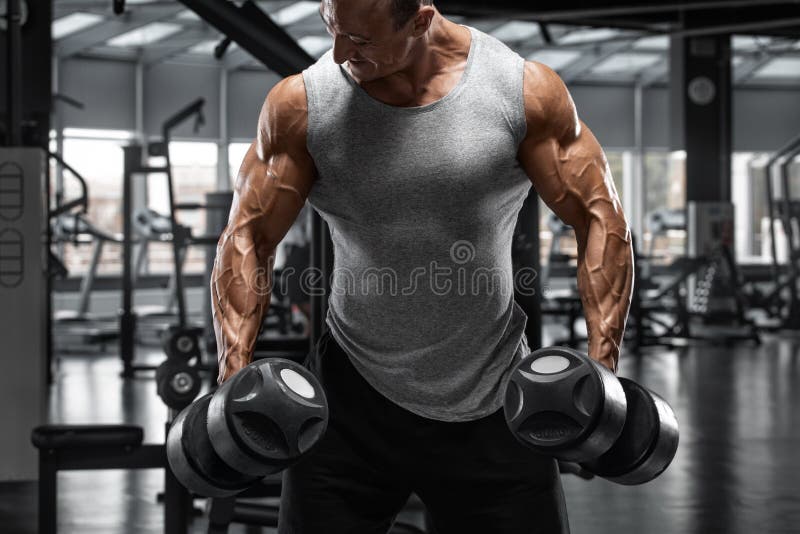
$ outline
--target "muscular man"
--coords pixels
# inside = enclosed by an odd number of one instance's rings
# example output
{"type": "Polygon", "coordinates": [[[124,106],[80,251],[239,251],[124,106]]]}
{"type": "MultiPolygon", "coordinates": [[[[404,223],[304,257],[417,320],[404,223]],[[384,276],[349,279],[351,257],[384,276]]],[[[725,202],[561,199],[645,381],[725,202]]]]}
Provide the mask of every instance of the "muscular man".
{"type": "Polygon", "coordinates": [[[633,273],[630,235],[603,151],[589,129],[579,121],[573,101],[558,76],[546,66],[524,60],[491,36],[448,20],[424,0],[325,0],[319,11],[333,39],[333,48],[303,73],[281,81],[269,92],[260,115],[258,134],[240,169],[230,221],[220,241],[212,286],[222,382],[248,363],[268,300],[271,256],[307,199],[328,223],[334,246],[334,272],[326,332],[306,362],[325,387],[332,417],[326,436],[313,453],[285,473],[279,533],[385,533],[412,491],[424,501],[437,532],[568,533],[565,505],[555,462],[519,446],[504,424],[501,395],[512,364],[529,352],[524,334],[526,316],[514,301],[510,246],[516,218],[531,185],[558,216],[575,229],[579,250],[578,282],[587,320],[590,356],[615,371],[629,304],[633,273]]]}

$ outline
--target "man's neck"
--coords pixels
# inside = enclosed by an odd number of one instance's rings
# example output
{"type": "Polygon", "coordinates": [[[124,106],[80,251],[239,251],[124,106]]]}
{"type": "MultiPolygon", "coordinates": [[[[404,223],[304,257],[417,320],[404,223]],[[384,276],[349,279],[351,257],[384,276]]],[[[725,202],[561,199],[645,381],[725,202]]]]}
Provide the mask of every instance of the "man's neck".
{"type": "Polygon", "coordinates": [[[360,84],[365,90],[382,94],[391,95],[391,100],[399,102],[414,102],[418,96],[429,91],[433,80],[452,71],[461,73],[469,51],[470,34],[468,29],[450,21],[437,12],[432,20],[429,28],[425,35],[419,39],[410,55],[407,67],[381,79],[360,84]]]}

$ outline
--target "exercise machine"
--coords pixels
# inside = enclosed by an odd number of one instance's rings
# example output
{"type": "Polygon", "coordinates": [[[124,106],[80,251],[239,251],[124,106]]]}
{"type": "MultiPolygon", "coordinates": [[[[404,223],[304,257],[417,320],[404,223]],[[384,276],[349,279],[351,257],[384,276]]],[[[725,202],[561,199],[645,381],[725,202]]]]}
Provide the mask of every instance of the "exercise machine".
{"type": "Polygon", "coordinates": [[[800,206],[800,200],[792,198],[788,168],[795,156],[800,155],[800,136],[799,134],[770,156],[764,166],[766,173],[765,189],[768,212],[772,284],[760,284],[769,288],[765,292],[757,282],[748,282],[745,289],[748,307],[763,310],[772,321],[772,324],[763,324],[762,328],[773,330],[800,330],[800,298],[798,287],[800,279],[800,206]],[[778,237],[776,229],[778,223],[781,227],[786,245],[786,265],[781,265],[778,252],[778,237]],[[772,179],[777,176],[779,184],[779,191],[775,191],[772,179]]]}
{"type": "MultiPolygon", "coordinates": [[[[162,138],[160,142],[150,144],[148,150],[149,156],[163,156],[166,163],[162,166],[143,166],[143,150],[141,145],[135,144],[124,147],[123,200],[122,211],[123,217],[122,262],[123,267],[122,306],[120,313],[120,354],[123,364],[122,377],[131,378],[137,370],[154,370],[155,366],[134,363],[136,336],[137,316],[133,307],[134,275],[134,262],[133,253],[134,237],[133,184],[134,176],[145,176],[153,174],[161,174],[166,176],[169,211],[168,215],[173,265],[174,294],[177,311],[173,334],[198,337],[203,329],[188,325],[181,265],[182,251],[186,247],[190,237],[176,219],[176,205],[170,159],[169,146],[172,131],[187,120],[194,118],[196,130],[204,122],[202,111],[205,101],[201,98],[187,105],[165,121],[162,126],[162,138]]],[[[206,242],[200,238],[193,238],[193,242],[206,242]]]]}

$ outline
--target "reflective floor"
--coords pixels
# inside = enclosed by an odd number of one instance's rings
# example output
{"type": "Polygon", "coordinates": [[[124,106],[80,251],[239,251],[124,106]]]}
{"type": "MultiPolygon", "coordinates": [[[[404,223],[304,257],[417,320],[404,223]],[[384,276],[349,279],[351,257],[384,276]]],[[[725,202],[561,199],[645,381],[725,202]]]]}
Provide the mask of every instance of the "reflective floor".
{"type": "MultiPolygon", "coordinates": [[[[800,341],[776,337],[765,339],[763,346],[717,346],[671,351],[651,349],[644,356],[624,356],[619,375],[631,377],[662,395],[674,408],[681,426],[681,443],[675,460],[664,476],[642,487],[623,487],[598,479],[587,481],[571,476],[564,477],[572,533],[755,534],[800,532],[800,341]]],[[[115,357],[105,356],[63,356],[50,401],[51,422],[82,423],[132,423],[144,426],[146,443],[163,441],[166,410],[156,395],[152,374],[124,382],[119,377],[120,363],[115,357]]],[[[63,534],[126,533],[162,533],[163,510],[156,500],[163,484],[160,470],[137,471],[66,472],[59,475],[59,532],[63,534]]],[[[36,483],[0,483],[0,533],[35,533],[36,515],[36,483]]],[[[205,522],[201,516],[193,523],[192,532],[205,532],[205,522]]],[[[233,526],[232,533],[273,531],[233,526]]]]}

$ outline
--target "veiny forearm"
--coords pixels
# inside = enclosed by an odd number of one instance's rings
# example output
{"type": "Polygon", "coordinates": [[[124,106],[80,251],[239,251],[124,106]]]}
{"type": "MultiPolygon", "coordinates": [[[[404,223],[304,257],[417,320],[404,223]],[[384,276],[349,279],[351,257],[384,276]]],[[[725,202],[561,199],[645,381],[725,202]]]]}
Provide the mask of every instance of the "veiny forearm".
{"type": "Polygon", "coordinates": [[[237,370],[250,362],[262,321],[270,301],[274,249],[270,250],[265,247],[258,247],[251,231],[245,228],[235,228],[223,232],[218,245],[216,259],[211,277],[212,308],[213,320],[218,349],[219,373],[218,379],[221,383],[237,370]]]}
{"type": "Polygon", "coordinates": [[[581,296],[587,327],[589,343],[589,355],[616,372],[624,329],[629,310],[633,276],[633,258],[630,234],[623,216],[608,201],[600,200],[592,207],[586,226],[575,231],[578,244],[578,286],[581,296]]]}
{"type": "Polygon", "coordinates": [[[554,141],[543,145],[538,155],[541,159],[554,162],[553,166],[538,172],[545,178],[538,181],[541,196],[560,217],[574,228],[578,246],[578,287],[583,305],[589,340],[589,355],[612,370],[616,370],[626,320],[628,315],[633,279],[633,258],[631,237],[605,156],[588,129],[584,129],[574,142],[564,145],[554,141]]]}

